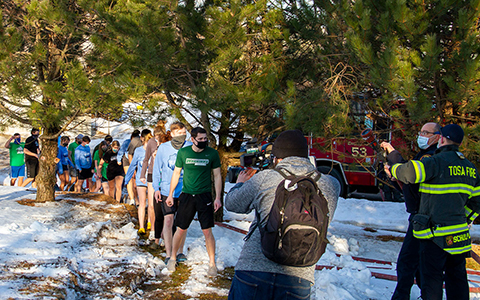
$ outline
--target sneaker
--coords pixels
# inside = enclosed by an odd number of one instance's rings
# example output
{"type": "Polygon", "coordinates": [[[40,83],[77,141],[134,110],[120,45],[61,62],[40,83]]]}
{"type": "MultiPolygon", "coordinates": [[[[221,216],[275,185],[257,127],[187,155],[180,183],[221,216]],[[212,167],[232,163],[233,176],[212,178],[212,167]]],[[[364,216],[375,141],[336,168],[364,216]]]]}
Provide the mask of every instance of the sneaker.
{"type": "Polygon", "coordinates": [[[187,256],[186,258],[185,254],[181,253],[176,256],[176,261],[179,262],[183,262],[187,260],[187,256]]]}
{"type": "Polygon", "coordinates": [[[151,228],[151,223],[149,222],[147,222],[147,230],[150,230],[151,228]]]}
{"type": "Polygon", "coordinates": [[[138,231],[138,234],[141,235],[145,235],[146,233],[144,228],[140,228],[138,231]]]}
{"type": "Polygon", "coordinates": [[[131,205],[135,205],[135,200],[134,199],[130,199],[128,204],[131,205]]]}
{"type": "Polygon", "coordinates": [[[216,266],[209,266],[207,273],[207,276],[212,277],[218,276],[217,275],[217,270],[216,266]]]}
{"type": "Polygon", "coordinates": [[[153,250],[156,250],[160,248],[160,245],[154,242],[150,244],[149,248],[153,250]]]}
{"type": "Polygon", "coordinates": [[[166,257],[164,261],[164,262],[167,266],[170,259],[170,257],[166,257]]]}
{"type": "Polygon", "coordinates": [[[152,241],[156,240],[155,239],[155,232],[154,231],[150,231],[150,233],[148,239],[152,241]]]}
{"type": "Polygon", "coordinates": [[[160,243],[158,244],[162,247],[165,247],[165,241],[162,239],[160,239],[160,243]]]}
{"type": "Polygon", "coordinates": [[[172,260],[169,259],[167,265],[167,270],[171,272],[174,272],[176,268],[176,261],[172,260]]]}

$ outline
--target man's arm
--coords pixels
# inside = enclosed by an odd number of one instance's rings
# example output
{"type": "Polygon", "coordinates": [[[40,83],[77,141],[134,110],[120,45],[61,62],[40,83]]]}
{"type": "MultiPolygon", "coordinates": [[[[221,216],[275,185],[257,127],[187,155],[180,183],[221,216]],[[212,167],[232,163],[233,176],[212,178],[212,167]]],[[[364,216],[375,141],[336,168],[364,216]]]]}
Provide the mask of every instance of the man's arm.
{"type": "Polygon", "coordinates": [[[231,188],[227,195],[225,197],[225,208],[230,211],[238,213],[249,213],[255,208],[251,205],[254,200],[258,189],[256,186],[257,182],[249,179],[255,174],[256,170],[242,170],[238,176],[237,182],[235,186],[231,188]]]}
{"type": "Polygon", "coordinates": [[[24,154],[26,154],[30,156],[34,156],[34,157],[38,158],[38,154],[36,153],[31,152],[31,151],[26,148],[24,148],[24,154]]]}
{"type": "Polygon", "coordinates": [[[214,211],[216,212],[222,205],[221,198],[222,200],[222,183],[221,168],[219,167],[214,169],[213,170],[214,180],[215,192],[216,198],[215,196],[214,207],[214,211]]]}
{"type": "Polygon", "coordinates": [[[8,149],[10,148],[10,144],[11,142],[14,138],[14,136],[13,136],[9,138],[6,142],[4,146],[4,147],[8,149]]]}
{"type": "Polygon", "coordinates": [[[178,185],[179,179],[181,174],[182,168],[176,167],[175,168],[173,172],[170,184],[170,189],[169,194],[166,201],[166,203],[170,208],[173,204],[173,195],[177,185],[178,185]]]}
{"type": "Polygon", "coordinates": [[[151,141],[154,141],[156,146],[156,143],[154,139],[152,137],[147,144],[145,156],[142,167],[141,172],[140,179],[145,185],[146,181],[146,175],[148,167],[149,160],[155,150],[151,148],[157,148],[153,147],[151,141]]]}

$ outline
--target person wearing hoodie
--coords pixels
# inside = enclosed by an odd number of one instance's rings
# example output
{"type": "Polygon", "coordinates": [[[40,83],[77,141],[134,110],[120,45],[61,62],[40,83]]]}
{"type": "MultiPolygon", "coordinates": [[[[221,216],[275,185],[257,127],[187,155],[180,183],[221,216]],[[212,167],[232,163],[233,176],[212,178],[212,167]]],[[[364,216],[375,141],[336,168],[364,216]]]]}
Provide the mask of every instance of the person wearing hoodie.
{"type": "Polygon", "coordinates": [[[90,148],[88,144],[90,143],[90,138],[87,136],[83,136],[82,142],[75,150],[75,166],[77,170],[78,175],[78,179],[75,185],[75,192],[82,192],[83,181],[87,180],[87,189],[94,188],[92,180],[93,174],[92,161],[92,157],[90,152],[90,148]]]}
{"type": "MultiPolygon", "coordinates": [[[[267,258],[262,252],[260,227],[265,225],[267,217],[275,200],[275,193],[278,185],[284,178],[280,173],[272,169],[267,169],[260,172],[251,169],[240,172],[236,184],[225,197],[225,209],[237,213],[243,213],[247,214],[254,210],[258,217],[252,223],[249,234],[250,238],[246,240],[235,268],[235,272],[228,299],[283,299],[287,294],[296,299],[310,299],[311,291],[314,281],[315,265],[306,267],[297,267],[282,265],[267,258]],[[257,226],[257,219],[263,222],[257,226]]],[[[282,168],[296,175],[305,175],[317,169],[308,158],[308,143],[300,130],[288,130],[281,133],[274,142],[272,151],[276,168],[282,168]]],[[[340,192],[340,184],[334,177],[322,174],[317,182],[319,188],[328,202],[330,221],[333,217],[340,192]]]]}

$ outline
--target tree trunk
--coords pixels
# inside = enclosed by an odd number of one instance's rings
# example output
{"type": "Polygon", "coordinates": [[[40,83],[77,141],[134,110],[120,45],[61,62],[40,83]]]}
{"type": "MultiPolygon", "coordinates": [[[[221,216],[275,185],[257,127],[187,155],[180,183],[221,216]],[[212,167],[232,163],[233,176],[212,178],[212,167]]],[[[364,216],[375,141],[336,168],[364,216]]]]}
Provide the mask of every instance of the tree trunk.
{"type": "MultiPolygon", "coordinates": [[[[36,201],[39,202],[54,201],[55,197],[56,171],[56,167],[55,158],[57,157],[58,147],[56,138],[52,139],[41,139],[41,153],[39,161],[39,172],[36,178],[37,186],[37,192],[36,201]]],[[[45,135],[52,136],[46,132],[45,135]]]]}

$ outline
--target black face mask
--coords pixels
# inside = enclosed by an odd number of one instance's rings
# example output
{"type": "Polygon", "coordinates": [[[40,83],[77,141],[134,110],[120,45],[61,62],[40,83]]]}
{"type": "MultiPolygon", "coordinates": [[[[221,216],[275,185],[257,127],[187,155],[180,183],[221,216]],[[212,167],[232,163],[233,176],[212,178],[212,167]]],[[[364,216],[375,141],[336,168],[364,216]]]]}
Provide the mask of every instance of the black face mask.
{"type": "Polygon", "coordinates": [[[68,143],[64,143],[63,145],[64,147],[68,146],[68,143]]]}
{"type": "Polygon", "coordinates": [[[177,150],[178,150],[182,147],[185,142],[186,135],[179,135],[181,136],[172,137],[171,143],[173,148],[177,150]]]}
{"type": "Polygon", "coordinates": [[[207,147],[208,141],[201,141],[203,142],[198,141],[195,139],[197,141],[197,145],[196,146],[200,149],[205,149],[207,147]]]}

